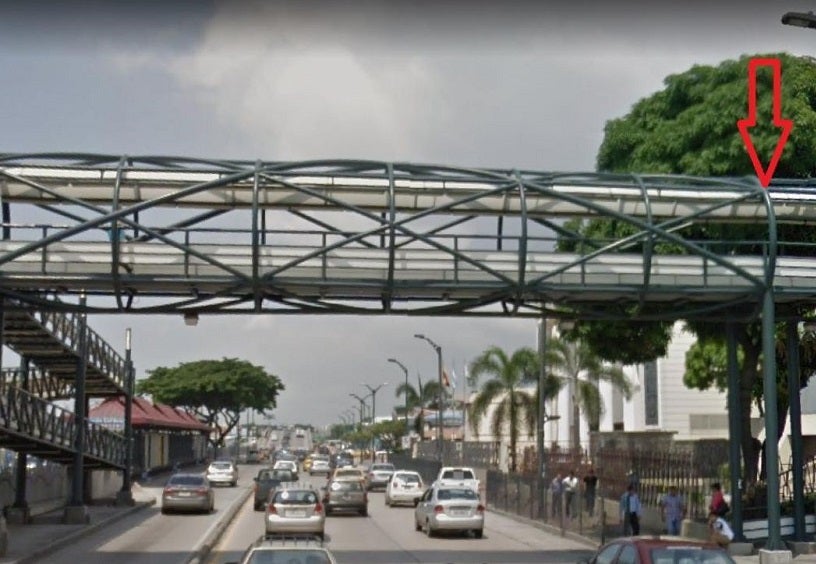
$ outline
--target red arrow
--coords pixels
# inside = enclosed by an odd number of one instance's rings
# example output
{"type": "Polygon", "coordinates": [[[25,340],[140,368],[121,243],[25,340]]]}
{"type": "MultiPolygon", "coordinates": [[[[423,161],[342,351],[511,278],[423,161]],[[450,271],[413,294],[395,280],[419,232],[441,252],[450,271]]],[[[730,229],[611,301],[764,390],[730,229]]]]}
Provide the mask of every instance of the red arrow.
{"type": "Polygon", "coordinates": [[[793,126],[793,121],[781,118],[781,63],[779,59],[771,58],[754,58],[749,61],[748,74],[748,117],[737,121],[737,125],[761,185],[766,188],[770,183],[782,154],[783,150],[793,126]],[[770,66],[773,71],[773,125],[782,130],[767,169],[763,167],[750,136],[749,128],[756,127],[756,89],[757,69],[761,66],[770,66]]]}

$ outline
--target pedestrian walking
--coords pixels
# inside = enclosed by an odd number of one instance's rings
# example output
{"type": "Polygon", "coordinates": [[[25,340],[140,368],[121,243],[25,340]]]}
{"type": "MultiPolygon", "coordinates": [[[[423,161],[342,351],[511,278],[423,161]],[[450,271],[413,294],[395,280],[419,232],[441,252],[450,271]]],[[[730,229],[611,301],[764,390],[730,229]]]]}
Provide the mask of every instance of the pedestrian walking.
{"type": "Polygon", "coordinates": [[[679,494],[676,486],[670,486],[667,494],[662,497],[661,504],[661,516],[666,525],[666,530],[668,535],[680,535],[682,522],[686,514],[686,508],[683,499],[679,494]]]}
{"type": "Polygon", "coordinates": [[[621,496],[620,503],[620,516],[623,527],[623,533],[626,537],[630,535],[636,536],[640,534],[640,517],[642,513],[642,506],[634,484],[630,483],[625,493],[621,496]]]}
{"type": "Polygon", "coordinates": [[[561,515],[562,507],[562,498],[563,486],[561,474],[559,472],[552,481],[550,486],[552,502],[552,509],[551,514],[553,518],[561,515]]]}
{"type": "Polygon", "coordinates": [[[583,477],[584,486],[585,504],[589,516],[592,517],[594,513],[594,509],[597,487],[598,478],[595,474],[594,467],[589,467],[587,474],[583,477]]]}
{"type": "Polygon", "coordinates": [[[569,474],[563,481],[565,500],[565,514],[567,518],[574,519],[576,514],[575,507],[575,502],[576,494],[579,482],[574,470],[570,470],[569,474]]]}

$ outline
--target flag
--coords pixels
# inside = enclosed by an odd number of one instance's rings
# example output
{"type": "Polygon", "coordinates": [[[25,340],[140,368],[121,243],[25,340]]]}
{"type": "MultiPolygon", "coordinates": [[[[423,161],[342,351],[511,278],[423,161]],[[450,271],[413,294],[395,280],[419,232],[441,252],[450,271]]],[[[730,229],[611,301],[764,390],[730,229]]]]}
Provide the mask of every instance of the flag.
{"type": "Polygon", "coordinates": [[[457,383],[457,379],[454,368],[452,368],[451,373],[451,378],[449,384],[450,387],[452,391],[455,391],[457,383]]]}
{"type": "Polygon", "coordinates": [[[443,380],[443,385],[445,388],[449,388],[451,384],[450,383],[450,379],[448,374],[446,370],[443,368],[442,372],[443,380]]]}

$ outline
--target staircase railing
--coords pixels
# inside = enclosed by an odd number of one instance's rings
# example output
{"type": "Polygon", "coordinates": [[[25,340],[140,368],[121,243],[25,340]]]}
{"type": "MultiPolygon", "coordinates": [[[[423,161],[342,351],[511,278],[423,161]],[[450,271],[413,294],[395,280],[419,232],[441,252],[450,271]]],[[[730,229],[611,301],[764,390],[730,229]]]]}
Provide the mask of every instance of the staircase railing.
{"type": "MultiPolygon", "coordinates": [[[[43,399],[51,401],[59,399],[68,399],[74,397],[74,386],[72,382],[52,376],[48,371],[33,366],[29,368],[28,377],[27,391],[33,395],[43,399]]],[[[22,370],[15,368],[3,368],[0,372],[1,385],[14,387],[23,390],[27,390],[23,385],[22,370]]]]}

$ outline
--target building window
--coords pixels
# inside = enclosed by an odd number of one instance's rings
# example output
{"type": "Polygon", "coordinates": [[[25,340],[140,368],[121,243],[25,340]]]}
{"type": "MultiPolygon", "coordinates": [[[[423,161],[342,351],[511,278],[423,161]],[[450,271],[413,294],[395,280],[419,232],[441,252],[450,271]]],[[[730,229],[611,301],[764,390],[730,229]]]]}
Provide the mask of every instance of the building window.
{"type": "Polygon", "coordinates": [[[659,425],[658,383],[657,364],[654,360],[644,365],[644,390],[645,412],[645,425],[650,426],[655,426],[659,425]]]}

